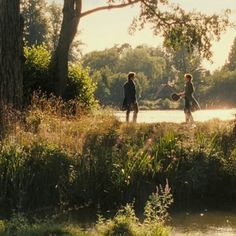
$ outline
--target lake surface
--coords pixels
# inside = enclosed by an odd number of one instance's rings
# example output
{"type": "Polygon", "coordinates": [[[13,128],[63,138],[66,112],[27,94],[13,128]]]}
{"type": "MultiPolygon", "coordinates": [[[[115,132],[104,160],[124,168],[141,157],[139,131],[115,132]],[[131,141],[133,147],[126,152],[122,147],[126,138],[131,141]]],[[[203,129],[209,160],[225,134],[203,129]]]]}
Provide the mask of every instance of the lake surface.
{"type": "Polygon", "coordinates": [[[206,208],[205,210],[193,213],[187,212],[172,214],[172,222],[171,224],[173,228],[171,236],[204,236],[236,236],[236,212],[224,211],[212,211],[208,212],[206,208]]]}
{"type": "MultiPolygon", "coordinates": [[[[185,121],[185,116],[183,110],[147,110],[143,111],[139,111],[138,116],[137,122],[140,123],[150,123],[165,122],[169,122],[180,123],[185,121]]],[[[203,110],[197,111],[193,113],[193,117],[195,121],[201,121],[201,122],[213,119],[227,120],[231,120],[235,118],[236,110],[236,108],[232,109],[223,109],[207,110],[203,110]]],[[[125,111],[119,111],[115,112],[116,117],[121,121],[125,121],[125,111]]],[[[130,120],[132,120],[132,115],[133,117],[132,111],[130,115],[130,120]]]]}
{"type": "MultiPolygon", "coordinates": [[[[227,206],[226,210],[212,210],[204,209],[200,211],[195,210],[194,212],[188,211],[182,211],[172,212],[170,215],[171,219],[168,225],[172,228],[170,236],[236,236],[236,209],[230,209],[227,206]]],[[[81,210],[69,212],[71,213],[67,213],[64,219],[77,224],[84,229],[91,229],[94,227],[97,220],[97,213],[95,209],[88,210],[84,209],[81,210]]],[[[110,218],[115,215],[115,211],[108,211],[101,214],[106,218],[110,218]]]]}

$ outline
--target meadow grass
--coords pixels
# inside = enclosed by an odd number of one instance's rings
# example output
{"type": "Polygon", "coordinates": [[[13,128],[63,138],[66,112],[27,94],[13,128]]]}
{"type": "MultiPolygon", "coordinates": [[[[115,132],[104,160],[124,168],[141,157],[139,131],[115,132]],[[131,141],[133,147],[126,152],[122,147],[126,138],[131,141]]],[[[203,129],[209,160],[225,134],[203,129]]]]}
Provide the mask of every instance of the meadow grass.
{"type": "MultiPolygon", "coordinates": [[[[194,204],[194,199],[209,199],[215,201],[234,200],[236,196],[235,190],[236,178],[236,142],[235,125],[234,121],[227,121],[213,120],[201,123],[197,123],[195,129],[183,124],[168,123],[144,124],[128,124],[118,121],[111,110],[102,109],[88,112],[80,111],[73,102],[66,103],[54,98],[35,97],[31,107],[24,112],[15,114],[11,112],[7,119],[7,131],[0,144],[0,207],[8,212],[34,212],[46,209],[66,209],[86,205],[92,207],[115,208],[135,200],[134,208],[138,208],[143,210],[150,194],[156,190],[156,186],[165,184],[167,178],[176,204],[194,204]]],[[[166,235],[166,229],[160,226],[160,217],[158,222],[152,223],[148,232],[156,232],[152,234],[144,234],[144,230],[149,228],[134,217],[129,218],[129,224],[123,213],[119,212],[113,220],[104,220],[100,229],[93,233],[99,235],[116,235],[116,225],[131,232],[123,235],[141,235],[136,232],[143,232],[143,235],[166,235]]],[[[86,234],[76,226],[54,225],[60,228],[61,235],[80,235],[86,234]],[[71,233],[75,229],[75,233],[71,233]]],[[[39,231],[48,228],[42,224],[27,224],[27,229],[25,235],[35,229],[39,231]]],[[[165,200],[158,205],[165,205],[165,200]]],[[[7,227],[2,222],[1,227],[7,227]]],[[[53,223],[47,227],[52,227],[53,223]]]]}

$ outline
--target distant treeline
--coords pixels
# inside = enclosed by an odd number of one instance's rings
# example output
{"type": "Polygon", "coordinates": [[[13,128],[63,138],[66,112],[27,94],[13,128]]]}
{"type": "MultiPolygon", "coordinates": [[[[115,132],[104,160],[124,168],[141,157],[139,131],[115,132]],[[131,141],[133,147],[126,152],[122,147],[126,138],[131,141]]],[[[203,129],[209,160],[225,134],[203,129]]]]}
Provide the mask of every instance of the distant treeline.
{"type": "Polygon", "coordinates": [[[235,40],[225,65],[220,69],[211,73],[202,67],[202,58],[196,53],[190,53],[184,48],[177,52],[164,50],[160,48],[154,48],[143,45],[133,48],[128,44],[117,46],[101,51],[95,51],[87,54],[82,57],[84,67],[89,67],[91,77],[97,85],[95,95],[101,104],[119,106],[123,97],[123,91],[122,87],[127,78],[127,72],[134,71],[137,73],[137,86],[139,102],[142,108],[152,109],[161,108],[163,109],[180,107],[181,103],[177,104],[170,101],[170,94],[174,91],[182,91],[184,86],[183,74],[190,73],[193,75],[196,94],[195,95],[199,100],[203,108],[206,107],[236,107],[236,94],[234,89],[236,85],[236,40],[235,40]]]}

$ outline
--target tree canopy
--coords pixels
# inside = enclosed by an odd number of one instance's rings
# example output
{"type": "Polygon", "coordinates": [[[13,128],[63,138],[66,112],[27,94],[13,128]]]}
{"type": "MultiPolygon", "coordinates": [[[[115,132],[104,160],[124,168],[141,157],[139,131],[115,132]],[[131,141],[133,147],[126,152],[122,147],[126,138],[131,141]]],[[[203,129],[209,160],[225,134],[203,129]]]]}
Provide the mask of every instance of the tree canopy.
{"type": "Polygon", "coordinates": [[[209,59],[212,55],[211,44],[212,39],[219,40],[221,34],[230,24],[229,17],[230,10],[228,9],[221,15],[216,14],[208,15],[195,11],[186,11],[179,4],[174,4],[169,0],[108,0],[105,6],[89,10],[81,14],[81,17],[83,17],[100,10],[119,8],[125,7],[129,5],[139,4],[140,8],[139,16],[135,17],[131,25],[130,30],[132,32],[138,29],[142,29],[146,23],[151,23],[154,35],[159,35],[164,37],[164,45],[176,49],[185,46],[190,51],[197,49],[202,56],[209,59]]]}
{"type": "Polygon", "coordinates": [[[168,0],[107,0],[103,6],[97,7],[84,11],[82,9],[83,0],[64,0],[62,25],[58,45],[51,64],[57,80],[56,84],[59,85],[55,92],[59,95],[64,95],[65,87],[68,71],[68,66],[69,50],[77,31],[80,20],[82,18],[99,11],[121,8],[133,5],[139,5],[140,13],[133,21],[130,27],[130,32],[131,32],[144,27],[147,23],[151,23],[154,35],[159,35],[164,37],[164,46],[177,50],[185,46],[189,52],[197,50],[201,56],[208,59],[212,56],[211,45],[211,41],[214,39],[218,40],[222,32],[224,32],[230,24],[228,15],[231,11],[227,10],[221,15],[214,14],[209,16],[195,11],[188,12],[179,6],[172,3],[168,0]]]}

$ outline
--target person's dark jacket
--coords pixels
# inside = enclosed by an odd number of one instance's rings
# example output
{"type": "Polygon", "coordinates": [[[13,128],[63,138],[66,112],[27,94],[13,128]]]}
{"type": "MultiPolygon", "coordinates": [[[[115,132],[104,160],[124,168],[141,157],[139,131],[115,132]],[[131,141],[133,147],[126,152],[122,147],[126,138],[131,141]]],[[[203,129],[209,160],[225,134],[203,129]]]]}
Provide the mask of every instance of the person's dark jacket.
{"type": "Polygon", "coordinates": [[[192,100],[193,96],[194,90],[192,82],[188,81],[187,83],[186,81],[185,88],[185,99],[192,100]]]}
{"type": "Polygon", "coordinates": [[[195,111],[200,109],[200,106],[198,102],[194,97],[193,95],[194,91],[194,89],[193,85],[191,81],[188,81],[185,85],[185,100],[187,100],[186,102],[190,104],[190,107],[191,111],[195,111]]]}
{"type": "Polygon", "coordinates": [[[123,110],[128,110],[126,109],[130,107],[130,106],[136,102],[136,91],[135,84],[132,79],[130,79],[124,84],[123,89],[124,87],[124,99],[122,107],[123,110]]]}

